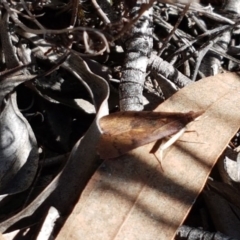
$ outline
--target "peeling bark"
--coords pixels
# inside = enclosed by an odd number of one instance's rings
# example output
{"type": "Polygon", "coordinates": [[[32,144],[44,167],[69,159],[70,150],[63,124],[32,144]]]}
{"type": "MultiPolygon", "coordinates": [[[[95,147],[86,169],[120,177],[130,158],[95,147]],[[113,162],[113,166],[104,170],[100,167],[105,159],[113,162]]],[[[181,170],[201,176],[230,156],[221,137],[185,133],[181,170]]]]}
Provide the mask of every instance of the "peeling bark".
{"type": "MultiPolygon", "coordinates": [[[[125,62],[123,67],[122,76],[119,88],[120,98],[120,111],[128,111],[132,110],[139,111],[143,109],[143,105],[142,92],[146,74],[146,70],[148,63],[149,56],[152,50],[153,43],[152,36],[153,32],[152,25],[152,7],[148,8],[144,13],[130,31],[131,32],[124,37],[125,43],[125,49],[126,53],[125,58],[125,62]]],[[[143,4],[139,4],[138,1],[131,11],[131,15],[133,16],[137,15],[143,4]]]]}
{"type": "Polygon", "coordinates": [[[180,72],[169,63],[165,61],[161,58],[153,54],[152,54],[149,60],[149,63],[148,68],[151,72],[151,73],[156,79],[164,77],[171,81],[172,82],[177,85],[177,87],[181,88],[193,82],[187,77],[180,72]]]}
{"type": "Polygon", "coordinates": [[[219,232],[213,233],[202,230],[197,228],[193,228],[188,226],[182,225],[178,230],[177,234],[175,238],[177,240],[192,240],[196,239],[207,240],[237,240],[237,239],[227,236],[219,232]]]}

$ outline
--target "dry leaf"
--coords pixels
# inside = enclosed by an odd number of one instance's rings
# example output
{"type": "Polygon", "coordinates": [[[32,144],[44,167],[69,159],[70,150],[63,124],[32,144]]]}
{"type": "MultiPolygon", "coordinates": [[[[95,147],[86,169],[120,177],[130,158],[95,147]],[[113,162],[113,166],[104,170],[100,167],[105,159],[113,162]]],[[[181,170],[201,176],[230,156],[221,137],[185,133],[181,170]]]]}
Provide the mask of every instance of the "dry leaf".
{"type": "Polygon", "coordinates": [[[240,189],[240,153],[230,148],[227,148],[223,155],[218,162],[217,166],[218,168],[219,173],[223,182],[227,183],[230,185],[234,186],[239,189],[240,189]]]}
{"type": "Polygon", "coordinates": [[[36,240],[38,240],[51,239],[52,237],[54,228],[56,224],[57,219],[60,217],[59,213],[54,207],[50,207],[48,211],[43,224],[42,225],[37,237],[36,236],[36,240]]]}
{"type": "Polygon", "coordinates": [[[3,79],[0,78],[0,106],[2,106],[2,103],[6,95],[13,91],[17,86],[24,82],[31,80],[37,76],[35,75],[19,75],[21,76],[16,76],[10,77],[3,79]]]}
{"type": "Polygon", "coordinates": [[[0,235],[0,240],[7,240],[1,233],[0,235]]]}
{"type": "MultiPolygon", "coordinates": [[[[0,194],[11,194],[23,191],[27,189],[31,185],[36,173],[38,166],[38,152],[37,143],[35,137],[29,124],[20,112],[17,106],[16,99],[16,94],[12,94],[6,101],[3,109],[0,115],[0,134],[1,138],[0,145],[0,167],[0,194]]],[[[6,195],[1,195],[0,198],[1,199],[6,195]]]]}
{"type": "Polygon", "coordinates": [[[108,113],[107,99],[109,94],[108,86],[105,80],[91,72],[84,61],[78,56],[71,54],[68,60],[76,64],[63,63],[71,66],[75,73],[79,74],[79,78],[82,78],[91,89],[94,99],[95,107],[98,111],[95,119],[83,138],[78,141],[75,145],[64,168],[34,201],[21,211],[12,217],[0,223],[0,231],[5,232],[8,228],[24,218],[26,223],[28,217],[36,217],[42,218],[44,213],[49,210],[49,206],[55,207],[60,213],[64,213],[69,210],[80,194],[96,167],[95,165],[98,159],[95,149],[96,149],[96,145],[100,136],[100,130],[98,124],[98,119],[102,117],[108,113]]]}
{"type": "Polygon", "coordinates": [[[188,86],[181,90],[159,106],[158,111],[179,112],[206,110],[200,119],[191,123],[189,127],[190,132],[184,134],[168,151],[162,162],[162,170],[154,157],[149,152],[154,144],[149,144],[138,148],[116,159],[105,161],[91,179],[57,239],[67,239],[71,240],[84,238],[89,240],[94,239],[173,239],[177,228],[181,225],[191,208],[198,195],[201,191],[212,168],[232,137],[238,131],[240,119],[240,83],[238,74],[226,73],[204,79],[188,86]]]}

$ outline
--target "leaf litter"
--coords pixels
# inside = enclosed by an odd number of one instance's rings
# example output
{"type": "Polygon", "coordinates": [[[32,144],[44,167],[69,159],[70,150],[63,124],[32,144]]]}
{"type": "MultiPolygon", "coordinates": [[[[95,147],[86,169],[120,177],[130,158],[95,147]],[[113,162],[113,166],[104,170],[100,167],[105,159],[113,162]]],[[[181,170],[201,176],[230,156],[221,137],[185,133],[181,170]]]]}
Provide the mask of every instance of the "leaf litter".
{"type": "MultiPolygon", "coordinates": [[[[106,73],[103,65],[90,60],[89,56],[102,63],[107,60],[104,51],[109,52],[108,42],[103,34],[92,29],[92,25],[99,26],[99,19],[92,16],[92,11],[86,12],[80,18],[82,4],[72,0],[71,11],[54,12],[48,2],[44,6],[38,3],[30,7],[21,1],[22,8],[29,16],[28,25],[24,25],[19,15],[11,10],[16,6],[4,0],[1,3],[3,16],[1,23],[1,43],[3,54],[0,77],[1,123],[5,121],[1,127],[8,130],[2,135],[2,143],[12,148],[9,160],[2,170],[1,222],[0,226],[1,232],[18,230],[7,235],[12,239],[22,234],[27,238],[41,238],[45,227],[49,221],[68,214],[79,198],[78,202],[69,218],[59,234],[58,238],[66,239],[100,239],[123,238],[140,239],[171,239],[187,215],[201,190],[216,160],[237,130],[239,100],[235,90],[239,88],[238,76],[228,73],[195,83],[173,96],[156,109],[161,112],[174,112],[205,111],[199,120],[188,123],[186,132],[172,146],[165,150],[160,168],[157,159],[161,159],[159,150],[151,154],[154,143],[150,143],[127,153],[128,149],[118,158],[104,161],[91,180],[89,179],[101,162],[96,152],[96,146],[101,134],[99,119],[108,113],[107,98],[111,85],[110,108],[113,112],[119,100],[114,84],[106,84],[105,80],[119,82],[113,79],[110,72],[106,73]],[[32,102],[21,114],[14,98],[16,86],[18,98],[20,88],[31,90],[32,102]],[[57,29],[66,27],[67,18],[70,22],[70,28],[58,30],[45,29],[42,25],[49,15],[59,19],[64,15],[64,21],[59,21],[57,29]],[[10,135],[4,138],[20,120],[23,124],[14,133],[17,137],[17,147],[10,135]],[[44,16],[34,17],[32,9],[40,12],[44,9],[44,16]],[[91,26],[87,31],[76,24],[76,20],[81,21],[80,26],[91,26]],[[31,28],[31,21],[38,25],[39,29],[31,28]],[[86,57],[86,63],[76,53],[86,57]],[[24,230],[28,225],[32,231],[24,230]],[[57,163],[47,167],[52,161],[57,163]],[[79,37],[83,30],[83,39],[79,37]],[[38,141],[37,148],[34,133],[38,141]],[[59,38],[64,45],[59,44],[59,38]],[[63,157],[57,157],[64,152],[63,157]],[[69,158],[67,151],[71,151],[69,158]],[[41,225],[42,229],[37,235],[41,225]]],[[[162,81],[166,81],[169,94],[192,82],[187,71],[188,57],[178,60],[175,65],[179,65],[184,59],[185,76],[174,67],[174,51],[189,57],[172,34],[176,33],[177,38],[187,46],[191,46],[195,41],[199,44],[204,34],[212,36],[205,46],[194,45],[200,55],[196,59],[193,79],[199,74],[202,78],[206,72],[202,67],[198,70],[201,59],[208,63],[209,56],[205,55],[208,49],[224,56],[235,64],[239,61],[220,50],[211,41],[219,40],[211,34],[217,31],[224,36],[235,26],[234,21],[211,12],[212,9],[194,5],[189,8],[177,3],[166,5],[160,3],[153,6],[155,13],[155,24],[166,30],[171,32],[167,38],[171,46],[166,53],[172,60],[170,64],[155,54],[151,54],[148,70],[164,90],[162,81]],[[172,26],[165,22],[166,18],[179,14],[183,19],[182,10],[202,13],[205,17],[230,24],[229,26],[219,26],[215,29],[208,30],[195,19],[196,26],[205,32],[197,38],[176,29],[172,32],[172,26]],[[171,10],[159,20],[162,7],[171,10]],[[176,50],[175,45],[181,48],[176,50]]],[[[217,210],[223,211],[223,215],[232,208],[221,207],[214,209],[213,205],[223,193],[220,186],[212,187],[216,181],[208,182],[207,192],[204,197],[209,203],[211,215],[219,220],[214,222],[216,228],[232,237],[239,238],[239,232],[222,223],[217,210]],[[214,189],[218,194],[211,194],[214,189]]],[[[121,53],[111,46],[113,52],[117,57],[112,62],[112,55],[108,64],[120,65],[120,75],[122,71],[121,53]]],[[[230,162],[223,166],[228,183],[238,186],[236,179],[229,174],[230,162]]],[[[224,198],[234,204],[233,193],[226,188],[224,198]]],[[[217,71],[219,60],[210,68],[213,73],[217,71]]],[[[105,30],[118,34],[113,24],[112,28],[108,26],[105,30]]],[[[155,31],[157,42],[163,41],[162,36],[155,31]]],[[[190,15],[185,15],[190,27],[192,20],[190,15]]],[[[133,131],[127,137],[136,137],[133,131]]],[[[107,16],[118,18],[115,13],[107,16]]],[[[195,35],[200,30],[194,27],[195,35]]],[[[157,107],[160,98],[155,98],[157,107]]],[[[164,49],[159,46],[161,52],[165,54],[164,49]]],[[[123,9],[114,9],[119,13],[123,9]]],[[[47,26],[56,26],[54,22],[47,26]]],[[[48,229],[50,238],[52,229],[48,229]]]]}

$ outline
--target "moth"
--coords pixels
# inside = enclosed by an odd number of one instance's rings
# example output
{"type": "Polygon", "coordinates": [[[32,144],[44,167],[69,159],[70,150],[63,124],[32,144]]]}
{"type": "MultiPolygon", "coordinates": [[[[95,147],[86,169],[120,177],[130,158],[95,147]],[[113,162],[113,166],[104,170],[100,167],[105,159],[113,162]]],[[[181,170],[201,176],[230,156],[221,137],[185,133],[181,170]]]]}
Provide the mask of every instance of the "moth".
{"type": "Polygon", "coordinates": [[[175,142],[186,129],[186,125],[194,120],[204,113],[204,111],[182,113],[158,112],[143,111],[139,112],[135,111],[127,111],[125,112],[119,112],[111,114],[100,119],[99,123],[102,130],[102,133],[97,148],[99,154],[102,159],[114,158],[122,155],[133,149],[164,138],[172,136],[172,138],[160,147],[162,151],[175,142]]]}

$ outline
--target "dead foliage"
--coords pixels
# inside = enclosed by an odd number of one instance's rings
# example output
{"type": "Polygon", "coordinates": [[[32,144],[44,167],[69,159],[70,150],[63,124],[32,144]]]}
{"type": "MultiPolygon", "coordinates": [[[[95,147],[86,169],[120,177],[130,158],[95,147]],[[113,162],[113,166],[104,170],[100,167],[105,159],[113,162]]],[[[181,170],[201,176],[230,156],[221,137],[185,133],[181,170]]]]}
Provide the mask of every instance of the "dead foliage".
{"type": "Polygon", "coordinates": [[[240,217],[239,194],[240,165],[239,148],[240,98],[239,57],[239,24],[240,4],[236,1],[200,1],[168,0],[164,1],[142,0],[131,1],[85,0],[30,1],[22,0],[0,0],[0,207],[0,239],[128,239],[240,239],[239,222],[240,217]]]}

